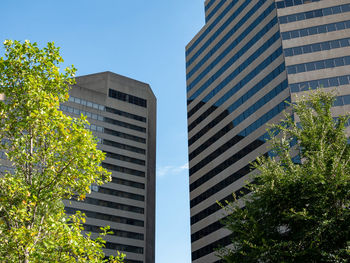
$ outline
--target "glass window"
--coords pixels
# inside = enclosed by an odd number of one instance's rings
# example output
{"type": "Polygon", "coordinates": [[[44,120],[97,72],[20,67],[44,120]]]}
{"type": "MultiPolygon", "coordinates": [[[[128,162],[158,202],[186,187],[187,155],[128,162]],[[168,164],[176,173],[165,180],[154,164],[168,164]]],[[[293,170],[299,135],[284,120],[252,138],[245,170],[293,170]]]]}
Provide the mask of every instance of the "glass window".
{"type": "Polygon", "coordinates": [[[332,15],[332,9],[330,8],[324,8],[323,11],[323,15],[325,16],[332,15]]]}
{"type": "Polygon", "coordinates": [[[340,46],[340,44],[338,40],[333,40],[335,41],[330,41],[330,46],[331,44],[332,49],[337,48],[341,47],[340,46]]]}
{"type": "Polygon", "coordinates": [[[322,9],[318,9],[320,10],[314,10],[314,17],[319,17],[323,16],[323,14],[322,9]]]}
{"type": "Polygon", "coordinates": [[[294,0],[294,4],[297,5],[301,5],[302,4],[302,0],[294,0]]]}
{"type": "Polygon", "coordinates": [[[293,6],[293,1],[291,0],[285,0],[285,6],[288,7],[293,6]]]}
{"type": "Polygon", "coordinates": [[[284,2],[285,1],[280,1],[278,2],[277,3],[277,8],[284,8],[285,7],[284,2]]]}
{"type": "Polygon", "coordinates": [[[279,18],[280,23],[283,24],[288,23],[287,16],[283,16],[279,18]]]}
{"type": "Polygon", "coordinates": [[[73,114],[79,114],[79,110],[74,108],[73,112],[75,113],[73,114]]]}
{"type": "Polygon", "coordinates": [[[287,15],[288,21],[289,22],[295,22],[297,19],[296,15],[289,15],[288,17],[287,15]]]}
{"type": "Polygon", "coordinates": [[[309,19],[314,17],[314,12],[312,11],[307,11],[309,12],[305,12],[305,15],[306,19],[309,19]]]}
{"type": "Polygon", "coordinates": [[[334,67],[334,60],[333,59],[329,59],[325,61],[326,68],[330,68],[334,67]]]}
{"type": "Polygon", "coordinates": [[[328,32],[336,31],[336,27],[335,24],[330,24],[326,26],[328,27],[327,28],[328,32]]]}
{"type": "Polygon", "coordinates": [[[343,100],[345,105],[349,105],[350,103],[350,95],[345,95],[344,97],[343,95],[343,100]]]}
{"type": "Polygon", "coordinates": [[[339,39],[340,45],[341,47],[345,47],[349,46],[349,42],[348,39],[341,39],[340,41],[339,39]]]}
{"type": "Polygon", "coordinates": [[[293,56],[293,49],[291,48],[287,48],[289,49],[285,49],[284,52],[286,57],[291,56],[293,56]]]}
{"type": "Polygon", "coordinates": [[[311,46],[309,45],[305,45],[307,46],[302,47],[303,51],[303,53],[311,53],[312,51],[311,46]]]}
{"type": "Polygon", "coordinates": [[[298,55],[302,54],[302,48],[300,47],[296,47],[293,49],[294,55],[298,55]]]}
{"type": "Polygon", "coordinates": [[[318,34],[317,27],[313,27],[309,28],[309,34],[311,35],[318,34]]]}
{"type": "Polygon", "coordinates": [[[297,84],[290,84],[289,86],[291,90],[291,92],[299,92],[299,85],[297,84]]]}
{"type": "Polygon", "coordinates": [[[337,77],[333,77],[335,78],[331,78],[329,79],[330,85],[331,87],[338,86],[339,86],[339,82],[337,77]]]}
{"type": "Polygon", "coordinates": [[[329,83],[328,79],[321,79],[320,81],[319,79],[319,84],[321,88],[325,88],[329,87],[329,83]]]}
{"type": "Polygon", "coordinates": [[[297,73],[305,72],[306,71],[305,66],[305,64],[300,64],[298,65],[297,66],[297,70],[296,68],[297,73]]]}
{"type": "Polygon", "coordinates": [[[318,27],[318,32],[321,33],[326,33],[327,31],[327,29],[325,25],[322,25],[318,27]]]}
{"type": "Polygon", "coordinates": [[[87,104],[88,107],[92,107],[92,103],[88,101],[87,104]]]}
{"type": "Polygon", "coordinates": [[[298,38],[299,36],[299,31],[298,30],[295,30],[290,32],[291,34],[291,38],[298,38]]]}
{"type": "Polygon", "coordinates": [[[307,71],[312,71],[316,69],[315,64],[316,63],[311,62],[310,63],[306,63],[306,67],[307,71]]]}
{"type": "Polygon", "coordinates": [[[296,15],[297,17],[297,19],[298,21],[306,19],[305,18],[305,14],[304,13],[300,13],[296,15]]]}
{"type": "Polygon", "coordinates": [[[102,111],[104,110],[104,106],[100,105],[99,105],[98,109],[102,111]]]}
{"type": "Polygon", "coordinates": [[[288,66],[287,69],[288,74],[296,74],[296,67],[294,66],[288,66]]]}
{"type": "Polygon", "coordinates": [[[339,77],[339,79],[340,85],[345,85],[349,84],[349,82],[347,76],[343,76],[339,77]]]}
{"type": "Polygon", "coordinates": [[[321,47],[320,43],[315,43],[317,44],[313,44],[311,45],[313,52],[317,52],[321,51],[321,47]]]}
{"type": "Polygon", "coordinates": [[[340,22],[336,23],[336,26],[337,30],[341,30],[345,29],[345,25],[344,22],[340,22]]]}
{"type": "Polygon", "coordinates": [[[305,91],[309,90],[309,83],[305,82],[306,83],[301,84],[300,89],[300,91],[305,91]]]}
{"type": "Polygon", "coordinates": [[[341,13],[341,9],[340,6],[335,6],[333,7],[332,8],[332,13],[335,14],[341,13]]]}
{"type": "Polygon", "coordinates": [[[335,61],[335,65],[336,67],[343,66],[344,66],[344,59],[342,58],[335,58],[334,61],[335,61]]]}
{"type": "Polygon", "coordinates": [[[349,57],[344,57],[345,65],[350,65],[350,57],[348,56],[349,57]]]}
{"type": "Polygon", "coordinates": [[[75,98],[75,103],[80,104],[80,99],[79,98],[75,98]]]}
{"type": "Polygon", "coordinates": [[[310,81],[309,85],[311,89],[315,89],[319,87],[319,84],[317,80],[313,80],[315,81],[310,81]]]}
{"type": "Polygon", "coordinates": [[[350,4],[345,4],[347,5],[343,5],[341,8],[343,13],[344,12],[350,12],[350,4]]]}
{"type": "Polygon", "coordinates": [[[343,105],[343,101],[341,96],[337,97],[336,96],[335,102],[334,100],[333,106],[342,106],[343,105]]]}
{"type": "Polygon", "coordinates": [[[308,30],[306,29],[301,29],[300,32],[300,36],[303,37],[309,35],[308,30]]]}
{"type": "Polygon", "coordinates": [[[85,99],[84,101],[82,98],[81,103],[81,104],[86,106],[87,103],[85,99]]]}
{"type": "Polygon", "coordinates": [[[321,49],[324,50],[328,50],[332,47],[330,47],[330,42],[323,42],[325,43],[321,43],[321,49]]]}
{"type": "Polygon", "coordinates": [[[322,69],[326,68],[325,67],[324,61],[319,61],[315,62],[315,65],[317,70],[322,69]]]}
{"type": "Polygon", "coordinates": [[[93,103],[93,107],[94,109],[98,109],[98,107],[99,109],[98,104],[93,103]]]}

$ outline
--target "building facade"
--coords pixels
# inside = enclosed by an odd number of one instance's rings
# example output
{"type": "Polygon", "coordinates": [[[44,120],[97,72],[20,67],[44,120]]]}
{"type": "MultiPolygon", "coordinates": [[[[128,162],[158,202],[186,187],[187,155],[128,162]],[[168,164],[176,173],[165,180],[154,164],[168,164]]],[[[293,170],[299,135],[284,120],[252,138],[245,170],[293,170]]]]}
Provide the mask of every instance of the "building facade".
{"type": "Polygon", "coordinates": [[[74,213],[79,210],[86,214],[87,218],[85,225],[85,230],[92,233],[92,236],[97,235],[100,227],[109,225],[114,234],[106,236],[106,256],[116,255],[116,250],[126,254],[126,263],[155,263],[155,172],[156,130],[156,99],[149,85],[132,79],[109,72],[104,72],[78,77],[76,79],[76,84],[71,88],[69,101],[60,107],[63,112],[76,117],[85,114],[90,123],[89,127],[98,140],[98,148],[106,153],[106,158],[101,165],[112,173],[112,181],[101,186],[91,185],[91,194],[87,196],[84,202],[71,201],[65,201],[67,213],[74,213]]]}
{"type": "Polygon", "coordinates": [[[250,170],[250,163],[259,156],[268,154],[266,144],[266,124],[279,122],[283,116],[282,112],[288,109],[288,102],[295,102],[296,96],[320,86],[326,90],[336,90],[337,96],[333,109],[334,116],[350,112],[350,0],[241,0],[206,0],[205,5],[205,25],[186,47],[186,63],[188,126],[188,139],[190,178],[191,235],[192,262],[205,263],[221,262],[214,250],[220,246],[228,246],[230,242],[230,232],[224,228],[219,221],[226,216],[215,201],[233,201],[232,192],[240,196],[246,181],[251,179],[254,172],[250,170]]]}

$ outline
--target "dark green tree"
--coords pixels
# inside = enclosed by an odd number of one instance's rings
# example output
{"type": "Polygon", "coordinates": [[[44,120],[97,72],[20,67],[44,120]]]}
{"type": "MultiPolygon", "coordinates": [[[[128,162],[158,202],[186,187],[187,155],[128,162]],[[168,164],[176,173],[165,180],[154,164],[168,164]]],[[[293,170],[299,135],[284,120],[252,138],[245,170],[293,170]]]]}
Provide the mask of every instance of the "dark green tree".
{"type": "MultiPolygon", "coordinates": [[[[59,73],[59,65],[63,60],[52,42],[42,49],[28,41],[21,43],[17,41],[4,41],[5,54],[0,59],[0,93],[2,97],[0,104],[0,150],[7,155],[7,160],[12,167],[0,175],[0,262],[18,262],[22,263],[61,262],[73,263],[82,262],[98,263],[105,262],[103,250],[104,242],[100,237],[93,241],[89,235],[83,235],[82,231],[85,218],[79,213],[70,217],[65,214],[63,200],[78,196],[78,199],[84,199],[92,183],[101,184],[110,180],[110,174],[99,165],[104,157],[103,153],[96,149],[96,140],[90,131],[84,128],[88,124],[85,117],[72,118],[63,114],[59,109],[59,104],[68,100],[68,89],[74,81],[75,68],[67,68],[64,73],[59,73]]],[[[120,257],[110,259],[110,262],[120,262],[120,257]]]]}
{"type": "Polygon", "coordinates": [[[271,125],[270,134],[272,139],[269,141],[274,158],[258,158],[253,165],[259,172],[253,182],[247,186],[252,192],[244,198],[245,206],[242,210],[237,201],[229,204],[224,208],[229,214],[224,222],[227,228],[232,231],[232,248],[219,250],[219,256],[227,262],[350,262],[350,152],[346,132],[347,117],[332,118],[331,109],[334,98],[331,94],[318,91],[312,93],[307,97],[303,97],[295,104],[290,105],[295,117],[286,114],[286,119],[277,125],[271,125]],[[291,145],[296,141],[296,146],[299,151],[300,163],[293,162],[291,145]]]}

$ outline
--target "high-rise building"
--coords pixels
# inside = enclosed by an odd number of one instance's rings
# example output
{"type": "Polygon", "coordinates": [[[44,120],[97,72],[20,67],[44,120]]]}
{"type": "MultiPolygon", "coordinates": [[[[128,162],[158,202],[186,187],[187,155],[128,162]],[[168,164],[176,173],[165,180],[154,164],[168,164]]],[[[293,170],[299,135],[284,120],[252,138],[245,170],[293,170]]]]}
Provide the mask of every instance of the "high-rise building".
{"type": "Polygon", "coordinates": [[[206,0],[205,5],[205,25],[186,47],[186,63],[190,183],[191,233],[192,262],[203,263],[221,262],[214,251],[218,246],[228,246],[230,242],[230,233],[219,221],[226,216],[215,201],[233,200],[232,193],[240,194],[246,182],[254,172],[250,170],[250,163],[259,156],[268,154],[266,144],[266,124],[279,122],[282,117],[282,111],[288,107],[288,102],[294,102],[297,95],[320,86],[326,90],[336,90],[338,96],[333,108],[334,116],[350,111],[350,0],[219,0],[206,0]]]}
{"type": "Polygon", "coordinates": [[[86,115],[90,123],[89,127],[98,139],[98,148],[106,153],[106,158],[101,165],[112,173],[112,181],[101,186],[91,185],[92,193],[86,197],[85,202],[65,201],[67,213],[74,213],[77,209],[86,214],[87,218],[85,225],[85,230],[92,233],[92,237],[98,234],[100,228],[109,225],[114,234],[106,236],[106,256],[115,255],[117,250],[127,255],[126,263],[155,263],[155,162],[156,140],[156,99],[149,85],[111,72],[104,72],[78,77],[76,79],[76,84],[71,88],[69,101],[61,106],[61,110],[73,116],[86,115]]]}

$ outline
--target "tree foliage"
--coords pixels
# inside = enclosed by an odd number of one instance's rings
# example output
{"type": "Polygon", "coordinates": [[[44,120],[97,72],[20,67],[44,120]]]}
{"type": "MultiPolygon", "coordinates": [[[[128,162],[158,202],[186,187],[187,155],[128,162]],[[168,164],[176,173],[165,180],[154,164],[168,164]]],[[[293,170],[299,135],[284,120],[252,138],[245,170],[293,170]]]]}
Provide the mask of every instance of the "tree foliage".
{"type": "Polygon", "coordinates": [[[334,97],[329,94],[318,91],[309,96],[301,98],[298,103],[291,105],[295,118],[286,114],[286,119],[277,125],[273,125],[270,131],[272,139],[269,141],[274,158],[258,158],[253,166],[260,172],[248,188],[253,192],[244,198],[245,208],[241,209],[236,201],[225,208],[229,214],[225,223],[228,229],[232,231],[232,243],[231,248],[218,251],[225,262],[350,262],[350,149],[345,131],[348,118],[344,116],[332,118],[331,109],[334,97]],[[300,164],[293,162],[291,146],[296,143],[301,160],[300,164]]]}
{"type": "MultiPolygon", "coordinates": [[[[104,157],[103,153],[96,149],[96,139],[85,127],[88,123],[85,117],[72,118],[63,114],[59,109],[59,104],[68,100],[68,92],[70,85],[74,83],[74,67],[65,69],[64,73],[59,73],[59,65],[63,60],[52,42],[42,49],[28,41],[21,43],[17,41],[4,41],[5,54],[0,59],[0,92],[6,98],[0,102],[0,147],[7,157],[7,162],[13,167],[0,175],[0,254],[1,262],[103,262],[104,255],[102,249],[104,242],[100,237],[95,240],[82,233],[85,217],[79,213],[70,217],[65,214],[62,199],[70,199],[74,197],[82,200],[89,191],[92,183],[101,184],[110,180],[110,174],[99,165],[104,157]]],[[[109,262],[118,262],[122,257],[116,257],[109,262]]]]}

